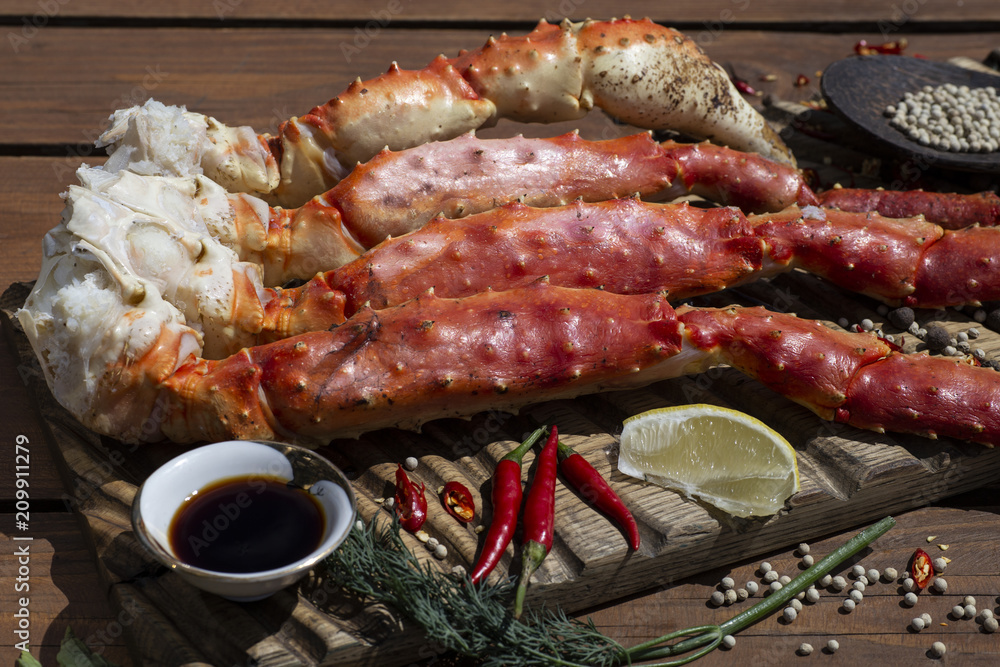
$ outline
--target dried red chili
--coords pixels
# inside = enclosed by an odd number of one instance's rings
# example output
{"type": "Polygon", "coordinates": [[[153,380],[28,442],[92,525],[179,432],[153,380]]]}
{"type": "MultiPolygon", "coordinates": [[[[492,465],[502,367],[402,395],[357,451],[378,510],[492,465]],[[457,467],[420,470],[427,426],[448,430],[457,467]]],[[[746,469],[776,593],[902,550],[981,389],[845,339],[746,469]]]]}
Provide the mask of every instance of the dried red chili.
{"type": "Polygon", "coordinates": [[[910,566],[911,577],[919,589],[924,589],[933,577],[933,564],[928,554],[923,550],[918,548],[913,555],[910,566]]]}
{"type": "Polygon", "coordinates": [[[470,491],[462,484],[456,481],[450,481],[444,485],[441,495],[442,505],[447,512],[461,522],[466,523],[471,522],[475,515],[475,504],[474,499],[470,491]]]}
{"type": "Polygon", "coordinates": [[[557,470],[558,430],[553,426],[545,446],[539,456],[537,467],[525,506],[524,517],[524,530],[522,552],[522,570],[516,591],[513,615],[518,619],[522,612],[524,599],[531,576],[549,553],[553,542],[555,491],[557,470]]]}
{"type": "Polygon", "coordinates": [[[522,498],[521,477],[521,461],[524,455],[542,435],[545,430],[539,427],[524,442],[500,460],[494,473],[491,497],[493,512],[493,517],[479,558],[470,577],[472,583],[477,583],[486,577],[497,565],[513,535],[522,498]]]}
{"type": "Polygon", "coordinates": [[[627,533],[629,544],[633,550],[638,550],[640,543],[640,537],[635,519],[619,497],[594,467],[581,455],[560,442],[558,448],[560,461],[559,470],[574,489],[580,493],[586,502],[593,505],[613,519],[627,533]]]}
{"type": "Polygon", "coordinates": [[[419,488],[409,479],[401,464],[396,471],[395,509],[400,518],[401,525],[409,532],[415,532],[420,529],[427,517],[427,505],[425,493],[425,486],[422,482],[419,488]]]}
{"type": "Polygon", "coordinates": [[[892,55],[902,54],[908,44],[906,39],[904,38],[897,41],[892,41],[879,44],[870,44],[865,40],[861,40],[856,43],[854,48],[855,52],[859,55],[887,54],[892,55]]]}

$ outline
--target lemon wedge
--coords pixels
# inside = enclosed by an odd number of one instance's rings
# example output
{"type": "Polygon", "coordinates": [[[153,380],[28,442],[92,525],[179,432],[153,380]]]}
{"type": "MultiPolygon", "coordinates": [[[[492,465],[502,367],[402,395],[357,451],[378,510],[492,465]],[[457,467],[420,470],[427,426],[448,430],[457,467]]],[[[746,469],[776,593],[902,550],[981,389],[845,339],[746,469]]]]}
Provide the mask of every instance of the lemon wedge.
{"type": "Polygon", "coordinates": [[[799,490],[800,486],[795,450],[780,434],[758,420],[742,412],[713,405],[697,404],[651,410],[626,419],[621,436],[618,469],[624,474],[669,488],[709,503],[734,516],[769,516],[782,508],[786,499],[799,490]]]}

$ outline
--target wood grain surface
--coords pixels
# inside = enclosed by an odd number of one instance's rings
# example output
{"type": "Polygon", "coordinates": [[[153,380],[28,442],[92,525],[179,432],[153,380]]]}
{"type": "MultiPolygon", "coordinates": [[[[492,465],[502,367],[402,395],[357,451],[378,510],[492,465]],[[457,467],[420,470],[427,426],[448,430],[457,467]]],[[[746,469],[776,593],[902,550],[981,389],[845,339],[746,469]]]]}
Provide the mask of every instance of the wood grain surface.
{"type": "MultiPolygon", "coordinates": [[[[616,528],[560,487],[559,542],[534,584],[532,601],[558,602],[591,618],[612,637],[629,645],[696,622],[723,620],[739,608],[711,608],[706,598],[725,573],[746,581],[763,557],[791,575],[797,570],[791,547],[807,538],[820,555],[853,534],[866,518],[936,504],[902,513],[899,526],[875,545],[870,563],[898,566],[933,533],[953,558],[948,596],[923,597],[917,610],[904,609],[896,586],[876,586],[852,615],[837,612],[839,597],[830,593],[790,626],[773,617],[741,634],[734,651],[713,653],[703,664],[797,664],[797,644],[810,641],[823,661],[876,660],[898,665],[927,660],[930,643],[941,638],[955,664],[997,664],[998,640],[971,621],[954,621],[945,614],[960,596],[975,594],[981,607],[1000,611],[996,492],[1000,489],[997,453],[958,443],[876,435],[827,424],[729,369],[640,391],[535,406],[515,417],[484,415],[471,422],[437,421],[420,435],[385,432],[365,440],[365,447],[326,452],[356,474],[365,514],[380,511],[375,500],[387,493],[391,464],[402,453],[420,455],[429,484],[456,474],[465,477],[481,500],[493,462],[532,424],[555,422],[613,481],[640,516],[645,543],[640,553],[629,555],[616,528]],[[622,417],[637,410],[694,399],[733,405],[779,426],[798,450],[806,484],[787,512],[772,521],[730,523],[709,508],[620,476],[613,468],[612,437],[622,417]],[[916,610],[931,611],[938,625],[917,635],[905,625],[916,610]],[[818,653],[829,636],[841,639],[837,656],[818,653]]],[[[929,170],[912,179],[900,177],[898,165],[855,149],[838,118],[799,104],[819,97],[819,71],[851,53],[858,39],[879,42],[905,35],[913,52],[938,61],[961,55],[981,62],[997,45],[998,4],[991,2],[782,2],[632,3],[481,3],[474,19],[452,3],[402,3],[384,25],[374,16],[383,6],[296,1],[282,5],[245,0],[210,3],[58,2],[56,10],[37,0],[11,0],[0,15],[5,43],[0,50],[0,204],[0,288],[37,276],[43,233],[58,221],[63,191],[78,163],[103,161],[89,145],[115,107],[151,96],[264,132],[340,92],[354,76],[376,76],[392,62],[419,68],[436,55],[480,45],[490,33],[527,31],[539,17],[645,15],[685,28],[710,55],[762,92],[753,101],[781,128],[804,166],[816,169],[821,183],[935,185],[967,190],[996,187],[996,181],[929,170]]],[[[47,400],[29,360],[11,351],[24,340],[6,326],[0,411],[6,441],[26,434],[32,443],[33,643],[48,666],[67,625],[117,664],[437,664],[443,657],[434,642],[381,608],[360,608],[318,582],[254,605],[236,605],[198,592],[157,571],[129,534],[127,508],[136,484],[177,449],[157,446],[129,453],[123,465],[106,466],[121,445],[87,433],[67,419],[39,415],[47,400]]],[[[725,300],[764,304],[830,320],[882,319],[874,304],[799,274],[725,294],[725,300]]],[[[502,123],[488,135],[551,134],[579,127],[585,136],[602,137],[631,131],[596,113],[581,122],[551,127],[502,123]]],[[[430,526],[449,543],[447,567],[473,557],[479,540],[436,514],[430,526]]],[[[3,535],[14,534],[11,460],[1,464],[3,535]]],[[[924,321],[943,321],[955,333],[975,323],[972,310],[920,313],[924,321]]],[[[0,619],[4,658],[13,659],[16,621],[7,611],[0,619]]],[[[11,548],[0,555],[0,581],[9,582],[18,565],[11,548]]],[[[5,583],[0,609],[15,609],[17,594],[5,583]]],[[[992,357],[1000,352],[997,336],[990,331],[982,343],[992,357]]]]}

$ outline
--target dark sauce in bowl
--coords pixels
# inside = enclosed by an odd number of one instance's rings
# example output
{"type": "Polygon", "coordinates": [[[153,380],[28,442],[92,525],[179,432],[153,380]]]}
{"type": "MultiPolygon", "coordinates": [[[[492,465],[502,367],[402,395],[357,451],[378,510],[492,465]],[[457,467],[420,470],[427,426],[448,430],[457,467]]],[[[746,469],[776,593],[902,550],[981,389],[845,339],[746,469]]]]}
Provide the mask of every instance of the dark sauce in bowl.
{"type": "Polygon", "coordinates": [[[299,560],[314,551],[322,541],[326,522],[324,511],[316,498],[303,489],[276,478],[256,476],[222,479],[202,489],[184,501],[172,519],[168,533],[170,545],[179,560],[196,567],[217,572],[234,573],[258,572],[279,568],[299,560]]]}

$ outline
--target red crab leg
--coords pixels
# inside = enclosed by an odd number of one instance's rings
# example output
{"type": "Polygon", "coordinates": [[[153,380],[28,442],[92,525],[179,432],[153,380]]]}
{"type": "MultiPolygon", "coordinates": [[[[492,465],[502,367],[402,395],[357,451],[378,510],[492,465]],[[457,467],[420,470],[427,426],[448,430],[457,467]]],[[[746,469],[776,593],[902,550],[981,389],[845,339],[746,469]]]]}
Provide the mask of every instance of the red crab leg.
{"type": "MultiPolygon", "coordinates": [[[[993,445],[1000,440],[1000,375],[992,370],[920,355],[897,354],[874,335],[832,330],[819,323],[755,308],[698,309],[684,306],[675,313],[659,295],[616,295],[602,290],[561,288],[543,282],[503,292],[485,292],[461,299],[444,299],[428,294],[397,307],[360,311],[342,326],[244,350],[222,361],[190,360],[160,382],[158,425],[165,436],[178,441],[236,438],[283,438],[315,443],[390,426],[412,428],[432,418],[467,416],[486,409],[511,409],[528,403],[617,388],[637,387],[726,362],[824,417],[867,428],[957,437],[993,445]]],[[[141,363],[128,372],[141,377],[141,363]]]]}
{"type": "Polygon", "coordinates": [[[438,218],[414,233],[386,241],[353,262],[311,280],[304,289],[283,291],[284,308],[312,315],[295,325],[299,315],[288,315],[289,332],[335,325],[367,302],[377,309],[401,303],[432,288],[442,297],[459,297],[490,289],[498,291],[524,285],[545,274],[553,284],[574,287],[597,287],[616,293],[663,291],[672,301],[714,291],[798,266],[843,287],[897,306],[940,307],[1000,299],[1000,282],[993,267],[1000,266],[1000,229],[976,227],[951,232],[918,219],[903,220],[811,207],[746,218],[735,208],[705,209],[627,199],[540,209],[514,204],[458,220],[438,218]],[[304,302],[322,298],[323,308],[307,309],[304,302]]]}
{"type": "Polygon", "coordinates": [[[669,129],[791,164],[795,161],[779,137],[735,88],[724,71],[713,63],[690,38],[647,20],[624,19],[553,25],[543,21],[527,36],[490,38],[483,47],[449,60],[440,56],[422,70],[402,70],[394,64],[384,75],[363,82],[359,79],[332,100],[282,124],[274,137],[259,137],[214,123],[208,129],[214,148],[202,163],[208,177],[231,188],[269,193],[284,206],[295,206],[330,188],[359,161],[366,161],[386,146],[395,150],[446,139],[495,123],[499,117],[539,123],[579,119],[596,106],[625,122],[648,129],[669,129]]]}
{"type": "Polygon", "coordinates": [[[162,383],[163,433],[173,441],[212,440],[230,438],[290,438],[315,442],[389,426],[415,427],[428,419],[469,415],[484,409],[504,409],[531,402],[597,391],[623,383],[645,383],[678,374],[686,356],[680,355],[681,329],[670,306],[658,295],[620,296],[594,290],[572,290],[541,283],[517,290],[481,293],[464,299],[443,299],[428,294],[400,306],[377,311],[364,309],[334,331],[318,332],[246,349],[222,361],[190,360],[162,383]]]}
{"type": "Polygon", "coordinates": [[[718,355],[719,359],[752,376],[770,388],[813,410],[821,417],[872,430],[912,433],[932,437],[947,436],[996,446],[1000,439],[1000,372],[950,359],[919,354],[894,353],[874,335],[849,333],[832,329],[817,322],[755,308],[733,308],[723,309],[677,309],[678,316],[685,326],[685,337],[698,349],[718,355]]]}
{"type": "Polygon", "coordinates": [[[991,192],[963,194],[925,192],[921,190],[902,191],[837,188],[817,194],[822,206],[836,208],[844,211],[861,212],[874,211],[891,218],[906,218],[924,215],[927,220],[947,229],[959,229],[978,224],[985,226],[996,226],[1000,221],[1000,197],[991,192]]]}

